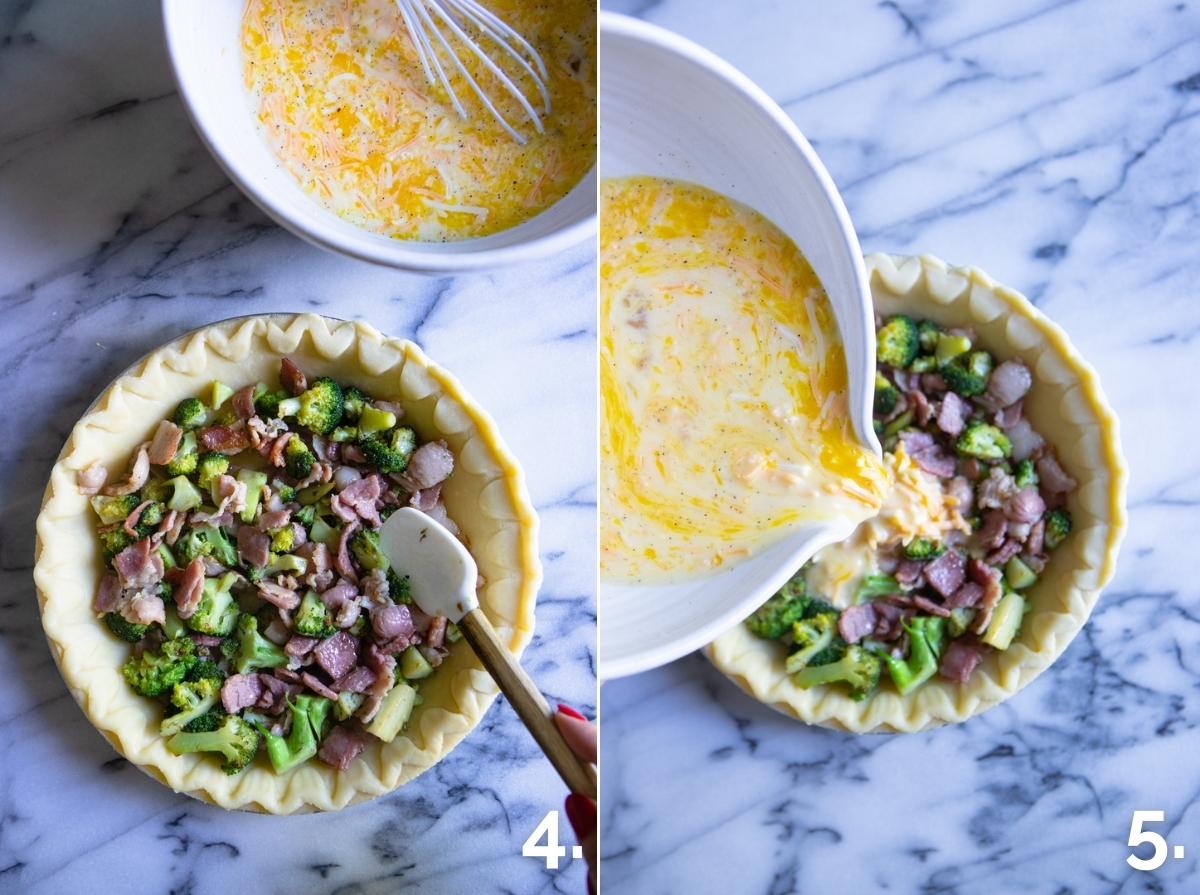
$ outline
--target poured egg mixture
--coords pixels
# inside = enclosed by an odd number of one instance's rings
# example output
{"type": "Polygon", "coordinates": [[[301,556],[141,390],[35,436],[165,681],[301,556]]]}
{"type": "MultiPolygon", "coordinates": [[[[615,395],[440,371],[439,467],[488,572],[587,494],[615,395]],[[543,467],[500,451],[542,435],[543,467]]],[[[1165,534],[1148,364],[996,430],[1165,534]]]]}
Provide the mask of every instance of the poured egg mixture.
{"type": "Polygon", "coordinates": [[[600,382],[601,402],[600,572],[606,580],[629,582],[667,581],[697,576],[726,567],[778,539],[800,523],[843,518],[859,521],[878,511],[887,477],[876,457],[856,441],[848,413],[846,363],[830,303],[816,275],[794,243],[761,214],[722,195],[689,183],[643,177],[604,181],[601,192],[600,382]]]}
{"type": "MultiPolygon", "coordinates": [[[[470,118],[464,121],[455,111],[446,92],[429,84],[394,0],[248,0],[241,33],[245,82],[269,147],[306,192],[340,216],[361,227],[399,239],[445,241],[486,235],[523,223],[564,196],[594,164],[596,145],[595,0],[487,0],[486,6],[537,48],[547,68],[551,112],[540,135],[522,116],[516,101],[499,90],[492,76],[467,52],[463,59],[511,124],[529,139],[520,146],[486,112],[460,74],[451,81],[470,118]]],[[[540,96],[531,82],[521,81],[531,99],[540,96]]],[[[444,69],[455,71],[447,57],[441,56],[444,69]]]]}

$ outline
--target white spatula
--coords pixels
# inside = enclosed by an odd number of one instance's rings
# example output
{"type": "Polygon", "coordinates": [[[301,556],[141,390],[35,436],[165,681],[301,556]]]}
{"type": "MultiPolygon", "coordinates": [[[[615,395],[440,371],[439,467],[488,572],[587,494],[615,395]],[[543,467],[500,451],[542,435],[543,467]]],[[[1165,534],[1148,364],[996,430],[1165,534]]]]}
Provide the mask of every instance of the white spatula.
{"type": "Polygon", "coordinates": [[[393,567],[409,577],[413,601],[426,614],[444,616],[459,626],[464,636],[571,791],[596,800],[596,773],[593,767],[580,759],[571,751],[553,721],[551,709],[534,683],[503,645],[492,625],[480,609],[476,593],[477,565],[463,544],[446,528],[424,513],[411,508],[402,508],[392,514],[380,530],[380,545],[393,567]]]}

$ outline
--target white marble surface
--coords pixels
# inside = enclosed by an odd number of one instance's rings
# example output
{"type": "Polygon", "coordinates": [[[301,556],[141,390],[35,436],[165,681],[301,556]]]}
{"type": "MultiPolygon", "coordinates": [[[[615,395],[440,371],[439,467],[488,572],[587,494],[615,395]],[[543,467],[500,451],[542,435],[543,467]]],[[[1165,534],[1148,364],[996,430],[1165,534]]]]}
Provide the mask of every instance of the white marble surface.
{"type": "Polygon", "coordinates": [[[1084,632],[1054,667],[1010,702],[958,727],[916,736],[859,738],[803,727],[751,701],[696,655],[639,677],[603,684],[603,888],[623,893],[923,892],[962,895],[1200,892],[1200,732],[1200,592],[1195,573],[1195,519],[1200,496],[1195,392],[1200,306],[1200,5],[1190,2],[1021,0],[1001,3],[889,0],[707,2],[703,0],[604,0],[607,8],[633,12],[691,37],[733,61],[779,100],[816,146],[843,192],[866,251],[927,252],[981,268],[1025,293],[1065,328],[1094,364],[1121,419],[1131,473],[1131,525],[1116,577],[1084,632]],[[1136,873],[1124,863],[1133,809],[1164,809],[1168,839],[1187,851],[1155,873],[1136,873]]]}
{"type": "Polygon", "coordinates": [[[584,868],[579,860],[554,873],[519,853],[522,843],[548,809],[561,809],[565,791],[505,702],[498,701],[479,728],[435,769],[390,797],[333,815],[287,819],[231,814],[174,794],[122,761],[86,721],[56,673],[38,623],[32,578],[33,524],[48,471],[74,420],[113,375],[154,346],[200,324],[237,314],[302,308],[370,321],[385,331],[415,339],[491,411],[523,466],[542,521],[541,551],[547,575],[538,610],[538,634],[525,663],[550,696],[594,714],[594,260],[587,244],[539,266],[459,279],[420,279],[344,260],[310,247],[270,224],[222,175],[194,135],[175,92],[161,44],[157,4],[146,0],[99,4],[62,0],[3,0],[0,4],[0,366],[11,402],[0,431],[0,803],[0,891],[16,893],[222,893],[583,892],[584,868]]]}

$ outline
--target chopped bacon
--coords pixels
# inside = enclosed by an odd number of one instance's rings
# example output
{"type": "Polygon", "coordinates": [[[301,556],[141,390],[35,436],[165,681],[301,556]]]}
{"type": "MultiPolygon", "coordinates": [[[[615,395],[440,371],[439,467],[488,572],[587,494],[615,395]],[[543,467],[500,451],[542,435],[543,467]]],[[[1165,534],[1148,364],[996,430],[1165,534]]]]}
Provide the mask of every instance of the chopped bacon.
{"type": "Polygon", "coordinates": [[[135,542],[122,550],[113,558],[113,567],[119,577],[122,587],[129,589],[139,589],[149,587],[162,579],[164,568],[162,558],[153,550],[149,539],[144,539],[135,542]]]}
{"type": "Polygon", "coordinates": [[[331,679],[336,680],[354,668],[357,663],[358,639],[344,631],[339,631],[324,640],[314,648],[313,654],[316,661],[331,679]]]}
{"type": "Polygon", "coordinates": [[[992,371],[985,396],[986,401],[998,409],[1007,407],[1022,399],[1032,386],[1033,381],[1031,372],[1021,360],[1011,359],[1000,364],[992,371]]]}
{"type": "Polygon", "coordinates": [[[150,500],[146,500],[137,505],[126,518],[123,524],[123,529],[130,537],[135,539],[139,537],[136,527],[143,511],[156,501],[150,500]]]}
{"type": "Polygon", "coordinates": [[[291,433],[285,433],[274,439],[267,454],[270,463],[276,467],[281,467],[285,466],[286,462],[284,455],[284,451],[291,437],[291,433]]]}
{"type": "Polygon", "coordinates": [[[869,603],[863,603],[848,607],[840,613],[838,620],[838,630],[844,640],[848,643],[856,643],[865,637],[871,635],[875,630],[879,619],[873,604],[869,603]]]}
{"type": "Polygon", "coordinates": [[[121,592],[121,588],[116,576],[111,573],[106,573],[101,579],[92,604],[93,611],[103,613],[113,611],[117,606],[121,592]]]}
{"type": "Polygon", "coordinates": [[[960,608],[969,608],[975,606],[983,596],[984,588],[979,584],[973,581],[966,581],[946,600],[945,605],[951,609],[960,608]]]}
{"type": "Polygon", "coordinates": [[[1046,491],[1052,494],[1065,494],[1077,488],[1077,481],[1065,471],[1052,452],[1045,452],[1035,463],[1041,487],[1046,491]]]}
{"type": "Polygon", "coordinates": [[[243,421],[238,422],[228,426],[221,425],[208,427],[200,430],[199,439],[205,450],[218,452],[229,455],[238,453],[249,448],[250,444],[249,434],[243,421]]]}
{"type": "Polygon", "coordinates": [[[972,637],[964,637],[952,640],[946,649],[939,663],[939,674],[945,679],[960,683],[966,683],[975,669],[990,651],[989,647],[972,637]]]}
{"type": "Polygon", "coordinates": [[[147,444],[142,444],[138,449],[134,462],[127,479],[123,482],[105,486],[101,490],[104,495],[111,496],[124,496],[135,492],[144,486],[149,477],[150,465],[147,444]]]}
{"type": "Polygon", "coordinates": [[[232,675],[225,680],[221,688],[221,700],[226,712],[232,714],[244,709],[255,705],[263,694],[264,686],[258,673],[232,675]]]}
{"type": "Polygon", "coordinates": [[[334,564],[337,571],[348,580],[357,585],[358,577],[351,562],[348,550],[348,544],[350,539],[360,526],[358,522],[354,521],[344,526],[339,538],[334,564]]]}
{"type": "Polygon", "coordinates": [[[240,419],[248,421],[255,416],[254,397],[255,385],[248,385],[234,393],[232,400],[232,407],[240,419]]]}
{"type": "Polygon", "coordinates": [[[300,679],[303,684],[318,695],[331,700],[336,700],[338,697],[338,693],[334,691],[312,674],[308,672],[301,672],[300,679]]]}
{"type": "Polygon", "coordinates": [[[127,604],[121,607],[120,612],[130,622],[141,625],[162,624],[165,620],[165,607],[163,601],[157,596],[143,590],[136,593],[127,604]]]}
{"type": "Polygon", "coordinates": [[[91,496],[99,493],[107,480],[108,473],[106,468],[98,462],[94,462],[77,473],[78,491],[85,496],[91,496]]]}
{"type": "Polygon", "coordinates": [[[257,567],[264,567],[269,560],[270,548],[270,536],[249,526],[243,526],[238,529],[237,536],[237,548],[240,559],[245,565],[257,567]]]}
{"type": "Polygon", "coordinates": [[[321,742],[318,757],[321,761],[339,770],[345,770],[362,751],[365,745],[366,735],[356,722],[348,721],[334,726],[321,742]]]}
{"type": "Polygon", "coordinates": [[[293,396],[298,396],[307,389],[307,381],[303,372],[289,358],[285,357],[281,360],[280,382],[293,396]]]}
{"type": "Polygon", "coordinates": [[[1031,524],[1039,520],[1047,508],[1036,487],[1026,487],[1019,490],[1008,499],[1004,509],[1007,516],[1012,522],[1031,524]]]}
{"type": "Polygon", "coordinates": [[[954,593],[962,584],[965,579],[965,561],[961,553],[956,550],[950,549],[932,561],[926,564],[923,571],[927,583],[944,598],[954,593]]]}
{"type": "Polygon", "coordinates": [[[363,693],[368,692],[375,679],[375,672],[370,668],[363,666],[357,666],[336,680],[332,685],[334,689],[340,692],[350,692],[363,693]]]}
{"type": "Polygon", "coordinates": [[[398,482],[408,491],[415,492],[444,482],[452,473],[454,466],[454,456],[443,439],[421,445],[414,451],[404,472],[396,477],[398,482]]]}
{"type": "Polygon", "coordinates": [[[262,580],[257,583],[258,594],[261,598],[281,609],[289,610],[295,609],[300,603],[300,597],[295,591],[268,580],[262,580]]]}
{"type": "Polygon", "coordinates": [[[933,407],[924,393],[918,390],[914,390],[907,393],[907,402],[913,410],[916,421],[918,425],[923,426],[927,424],[933,415],[933,407]]]}
{"type": "Polygon", "coordinates": [[[331,507],[344,521],[351,522],[356,515],[373,527],[377,527],[382,523],[378,513],[377,503],[383,492],[383,485],[379,475],[373,474],[364,478],[350,483],[331,500],[331,507]],[[352,512],[347,514],[346,509],[352,512]]]}
{"type": "Polygon", "coordinates": [[[942,401],[938,412],[937,427],[950,436],[956,436],[961,433],[973,409],[970,403],[964,400],[954,392],[947,392],[942,401]]]}
{"type": "Polygon", "coordinates": [[[411,612],[406,604],[387,604],[372,609],[370,614],[372,629],[380,642],[393,640],[400,637],[410,637],[416,631],[411,612]]]}
{"type": "Polygon", "coordinates": [[[284,508],[279,510],[266,511],[261,513],[257,521],[257,527],[263,531],[271,531],[281,528],[289,523],[291,516],[291,509],[284,508]]]}
{"type": "Polygon", "coordinates": [[[181,428],[169,420],[162,420],[158,426],[148,449],[148,458],[151,463],[157,465],[166,465],[173,460],[177,452],[183,433],[181,428]]]}
{"type": "Polygon", "coordinates": [[[174,597],[180,618],[187,619],[193,615],[201,597],[205,578],[204,573],[205,569],[202,557],[196,556],[185,568],[180,582],[174,590],[174,597]]]}

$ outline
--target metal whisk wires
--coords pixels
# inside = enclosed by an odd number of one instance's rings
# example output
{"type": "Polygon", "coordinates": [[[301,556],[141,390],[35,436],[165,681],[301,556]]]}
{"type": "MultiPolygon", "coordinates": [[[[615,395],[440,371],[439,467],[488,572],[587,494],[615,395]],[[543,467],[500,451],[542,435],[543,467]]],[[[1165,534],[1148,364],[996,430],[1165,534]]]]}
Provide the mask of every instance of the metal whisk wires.
{"type": "Polygon", "coordinates": [[[447,93],[455,110],[464,119],[469,117],[452,84],[443,62],[443,57],[454,66],[493,118],[514,140],[523,145],[527,140],[504,116],[464,62],[463,54],[468,53],[477,58],[504,91],[514,98],[538,133],[543,133],[542,116],[550,114],[551,106],[547,83],[547,70],[539,53],[515,30],[475,0],[395,0],[412,40],[427,79],[431,85],[442,87],[447,93]],[[495,46],[499,58],[512,60],[541,96],[530,97],[467,30],[468,28],[495,46]],[[539,99],[542,112],[538,113],[534,105],[539,99]]]}

